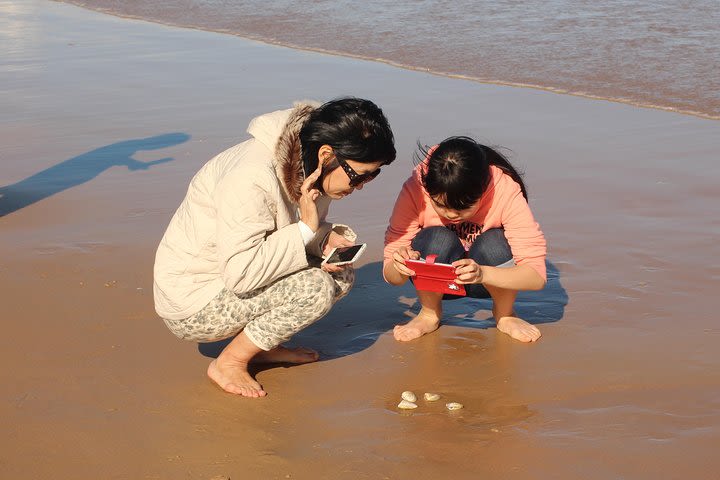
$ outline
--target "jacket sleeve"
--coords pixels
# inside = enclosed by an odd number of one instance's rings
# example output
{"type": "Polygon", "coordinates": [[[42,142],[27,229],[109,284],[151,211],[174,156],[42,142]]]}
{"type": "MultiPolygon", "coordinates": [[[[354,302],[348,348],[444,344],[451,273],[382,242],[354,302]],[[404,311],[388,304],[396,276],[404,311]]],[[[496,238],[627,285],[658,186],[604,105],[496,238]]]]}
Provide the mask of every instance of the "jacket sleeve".
{"type": "Polygon", "coordinates": [[[317,257],[322,257],[322,248],[326,239],[332,228],[332,224],[328,223],[326,219],[328,213],[331,200],[328,196],[321,196],[317,202],[318,212],[320,223],[318,230],[316,231],[313,240],[305,247],[308,253],[317,257]]]}
{"type": "Polygon", "coordinates": [[[515,262],[519,265],[528,265],[535,269],[542,278],[546,281],[546,267],[545,263],[546,253],[546,241],[544,235],[534,217],[526,200],[522,194],[519,185],[508,177],[505,181],[507,181],[507,196],[503,195],[502,223],[505,235],[511,248],[515,262]]]}
{"type": "Polygon", "coordinates": [[[342,236],[346,239],[353,242],[357,241],[357,234],[348,226],[343,224],[329,223],[326,219],[331,201],[328,196],[322,196],[318,202],[318,213],[321,220],[320,226],[311,242],[305,247],[308,253],[317,257],[324,258],[322,251],[326,239],[330,233],[332,231],[342,236]]]}
{"type": "Polygon", "coordinates": [[[275,213],[275,201],[269,193],[249,176],[241,177],[236,176],[218,185],[214,198],[217,215],[217,249],[222,276],[226,288],[237,293],[245,293],[272,283],[278,279],[308,266],[308,262],[302,237],[298,224],[291,224],[276,230],[275,213]]]}
{"type": "Polygon", "coordinates": [[[424,203],[422,190],[414,174],[404,183],[395,203],[385,235],[385,245],[383,254],[384,258],[384,266],[391,261],[392,255],[398,248],[405,246],[410,246],[412,241],[422,227],[422,213],[424,209],[424,203]]]}

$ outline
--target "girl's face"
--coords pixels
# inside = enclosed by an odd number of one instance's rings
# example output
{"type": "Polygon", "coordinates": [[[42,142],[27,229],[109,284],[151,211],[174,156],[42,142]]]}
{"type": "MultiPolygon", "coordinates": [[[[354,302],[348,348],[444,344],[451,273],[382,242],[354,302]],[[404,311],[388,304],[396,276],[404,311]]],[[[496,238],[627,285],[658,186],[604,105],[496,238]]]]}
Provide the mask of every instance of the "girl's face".
{"type": "Polygon", "coordinates": [[[476,212],[478,205],[474,205],[464,210],[456,210],[445,206],[443,197],[431,197],[431,204],[433,208],[439,216],[453,223],[460,223],[472,217],[476,212]]]}

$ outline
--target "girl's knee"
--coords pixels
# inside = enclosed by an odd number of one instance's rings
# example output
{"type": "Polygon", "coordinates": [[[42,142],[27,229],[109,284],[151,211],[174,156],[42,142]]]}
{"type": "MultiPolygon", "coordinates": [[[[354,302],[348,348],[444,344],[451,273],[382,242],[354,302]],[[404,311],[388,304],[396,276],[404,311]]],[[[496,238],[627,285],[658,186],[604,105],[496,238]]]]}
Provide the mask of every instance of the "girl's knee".
{"type": "Polygon", "coordinates": [[[415,237],[412,242],[412,249],[420,252],[423,257],[432,254],[437,255],[436,262],[443,263],[449,263],[462,257],[465,252],[464,247],[454,232],[442,226],[423,228],[415,237]]]}
{"type": "Polygon", "coordinates": [[[511,263],[513,259],[512,251],[502,228],[494,228],[486,231],[479,235],[469,250],[469,257],[473,259],[478,263],[482,265],[499,266],[506,264],[511,263]]]}
{"type": "Polygon", "coordinates": [[[508,243],[504,233],[504,228],[491,228],[481,234],[478,239],[482,243],[488,243],[493,244],[502,243],[506,244],[508,243]]]}
{"type": "Polygon", "coordinates": [[[427,227],[420,230],[413,240],[413,244],[425,242],[446,242],[455,243],[452,241],[457,240],[457,236],[447,228],[442,226],[435,226],[433,227],[427,227]]]}

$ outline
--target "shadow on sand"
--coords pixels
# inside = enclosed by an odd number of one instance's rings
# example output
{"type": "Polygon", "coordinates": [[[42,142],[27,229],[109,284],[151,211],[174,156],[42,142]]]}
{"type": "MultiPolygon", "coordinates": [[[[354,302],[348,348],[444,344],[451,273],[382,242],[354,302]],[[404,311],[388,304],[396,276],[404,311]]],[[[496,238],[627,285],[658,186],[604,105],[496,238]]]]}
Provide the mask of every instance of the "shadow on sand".
{"type": "MultiPolygon", "coordinates": [[[[329,314],[294,336],[287,345],[310,347],[321,353],[320,361],[334,359],[362,351],[376,342],[379,336],[391,330],[397,323],[405,323],[420,310],[414,288],[409,281],[401,287],[391,287],[382,280],[382,262],[375,262],[357,269],[355,286],[347,297],[338,302],[329,314]]],[[[521,292],[515,303],[517,315],[533,324],[558,322],[563,316],[569,297],[560,282],[559,270],[551,263],[547,261],[547,284],[543,290],[534,292],[521,292]]],[[[444,315],[442,324],[478,329],[496,328],[491,314],[492,302],[488,299],[461,298],[443,303],[444,315]]],[[[198,349],[205,356],[215,358],[231,339],[218,342],[199,344],[198,349]]]]}
{"type": "Polygon", "coordinates": [[[191,137],[184,133],[171,133],[151,137],[122,141],[96,149],[64,161],[11,185],[0,187],[0,217],[7,215],[55,194],[90,181],[109,168],[116,166],[124,166],[131,170],[146,170],[152,166],[172,161],[172,158],[163,158],[147,162],[139,161],[131,157],[138,151],[160,149],[176,145],[186,141],[191,137]]]}

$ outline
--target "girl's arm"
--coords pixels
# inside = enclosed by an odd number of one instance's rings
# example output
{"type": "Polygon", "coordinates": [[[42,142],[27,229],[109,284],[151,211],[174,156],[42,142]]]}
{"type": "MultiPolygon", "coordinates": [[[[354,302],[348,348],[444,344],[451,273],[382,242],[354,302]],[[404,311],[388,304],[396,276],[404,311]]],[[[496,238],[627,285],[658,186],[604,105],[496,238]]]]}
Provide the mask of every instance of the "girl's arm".
{"type": "Polygon", "coordinates": [[[383,271],[383,275],[385,279],[389,284],[399,286],[404,284],[410,276],[403,275],[395,269],[392,262],[384,264],[383,271]]]}
{"type": "Polygon", "coordinates": [[[456,281],[460,284],[482,284],[488,286],[517,291],[530,290],[539,290],[543,288],[545,284],[545,278],[540,275],[536,269],[528,265],[516,265],[512,267],[496,267],[477,264],[473,259],[462,259],[452,263],[455,266],[458,277],[456,281]]]}
{"type": "Polygon", "coordinates": [[[544,286],[546,279],[546,267],[545,262],[547,250],[545,237],[534,217],[532,212],[517,183],[505,175],[503,179],[507,184],[499,201],[504,203],[501,216],[501,221],[505,236],[511,248],[516,267],[504,269],[489,267],[486,281],[501,288],[511,288],[518,290],[538,290],[544,286]],[[509,270],[504,273],[495,270],[509,270]],[[511,285],[506,287],[502,285],[511,285]]]}
{"type": "Polygon", "coordinates": [[[412,273],[404,264],[404,259],[411,258],[417,259],[419,255],[413,254],[410,246],[412,241],[421,228],[421,221],[420,216],[424,206],[421,188],[415,172],[404,184],[396,200],[385,236],[383,272],[384,280],[393,285],[403,285],[412,273]]]}
{"type": "Polygon", "coordinates": [[[516,266],[505,268],[486,266],[479,266],[481,272],[479,280],[473,283],[479,283],[500,288],[519,291],[524,290],[539,290],[543,288],[545,284],[545,279],[533,268],[527,265],[516,265],[516,266]]]}
{"type": "Polygon", "coordinates": [[[405,260],[410,259],[418,260],[420,256],[419,252],[413,250],[408,247],[399,247],[393,254],[389,261],[385,261],[383,268],[383,276],[388,283],[398,286],[404,284],[410,276],[411,276],[415,273],[405,264],[405,260]]]}
{"type": "Polygon", "coordinates": [[[539,290],[544,287],[546,280],[545,258],[546,254],[546,241],[520,189],[519,185],[505,175],[496,188],[495,201],[501,209],[501,222],[505,235],[511,248],[516,265],[512,267],[481,266],[467,258],[453,263],[459,276],[459,283],[481,283],[488,286],[519,291],[524,290],[539,290]]]}

